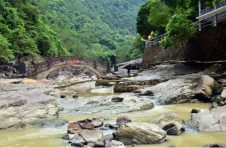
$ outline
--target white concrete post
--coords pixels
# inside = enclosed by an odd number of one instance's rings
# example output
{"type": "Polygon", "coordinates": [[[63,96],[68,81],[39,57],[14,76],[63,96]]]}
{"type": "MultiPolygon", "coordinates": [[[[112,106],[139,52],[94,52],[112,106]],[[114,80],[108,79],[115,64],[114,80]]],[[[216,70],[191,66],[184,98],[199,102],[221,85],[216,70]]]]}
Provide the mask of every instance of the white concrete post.
{"type": "MultiPolygon", "coordinates": [[[[213,27],[216,27],[217,25],[217,13],[214,17],[213,23],[213,27]]],[[[214,10],[218,9],[216,7],[216,3],[214,1],[213,6],[214,4],[214,10]]]]}
{"type": "MultiPolygon", "coordinates": [[[[199,0],[198,3],[199,12],[199,16],[201,16],[201,0],[199,0]]],[[[202,29],[201,23],[201,19],[199,19],[199,31],[203,30],[202,29]]]]}

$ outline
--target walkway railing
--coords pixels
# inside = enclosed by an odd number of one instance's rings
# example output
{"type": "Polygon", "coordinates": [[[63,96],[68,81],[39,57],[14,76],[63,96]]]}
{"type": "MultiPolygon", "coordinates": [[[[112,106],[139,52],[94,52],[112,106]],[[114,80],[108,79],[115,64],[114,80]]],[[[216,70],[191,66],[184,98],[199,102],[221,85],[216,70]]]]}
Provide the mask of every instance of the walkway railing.
{"type": "Polygon", "coordinates": [[[217,4],[216,5],[216,9],[226,6],[226,0],[225,0],[221,2],[217,4]]]}
{"type": "Polygon", "coordinates": [[[208,7],[202,10],[201,11],[201,15],[203,15],[215,10],[220,8],[226,6],[226,0],[223,1],[215,5],[217,7],[213,8],[210,8],[208,7]]]}
{"type": "Polygon", "coordinates": [[[145,40],[145,47],[150,46],[154,46],[159,45],[161,40],[164,38],[165,34],[161,34],[163,35],[160,35],[150,40],[145,40]]]}
{"type": "MultiPolygon", "coordinates": [[[[144,40],[145,42],[145,47],[155,46],[159,45],[163,38],[164,38],[166,34],[161,34],[163,35],[160,35],[150,40],[144,40]]],[[[197,24],[197,26],[199,22],[197,22],[199,21],[195,22],[192,24],[197,24]]]]}
{"type": "MultiPolygon", "coordinates": [[[[160,42],[164,37],[167,34],[163,34],[161,35],[160,35],[150,40],[144,40],[145,42],[145,47],[155,46],[160,44],[160,42]]],[[[208,27],[212,27],[214,26],[214,22],[212,18],[211,18],[204,20],[195,22],[192,24],[194,24],[198,25],[196,26],[201,25],[201,29],[204,29],[208,27]]],[[[220,23],[226,21],[226,12],[223,13],[219,14],[218,14],[217,18],[216,23],[220,23]]],[[[224,1],[224,5],[226,6],[226,0],[224,1]]],[[[223,3],[220,3],[220,5],[223,5],[223,3]]]]}

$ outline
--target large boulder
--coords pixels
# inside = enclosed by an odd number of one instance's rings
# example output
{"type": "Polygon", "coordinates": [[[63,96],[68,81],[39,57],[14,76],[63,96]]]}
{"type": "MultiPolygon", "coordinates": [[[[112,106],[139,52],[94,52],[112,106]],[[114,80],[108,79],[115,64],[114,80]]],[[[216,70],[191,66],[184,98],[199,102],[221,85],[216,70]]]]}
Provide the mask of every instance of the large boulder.
{"type": "Polygon", "coordinates": [[[179,135],[183,132],[185,131],[184,122],[183,120],[178,118],[175,113],[167,113],[163,115],[153,121],[152,122],[152,123],[157,125],[161,128],[166,131],[168,135],[179,135]]]}
{"type": "Polygon", "coordinates": [[[159,127],[156,125],[148,123],[127,123],[116,131],[115,134],[116,140],[123,142],[125,144],[152,144],[161,143],[165,141],[167,137],[167,133],[159,127]]]}
{"type": "Polygon", "coordinates": [[[191,117],[191,121],[189,121],[189,125],[191,125],[191,126],[199,131],[208,132],[219,132],[226,131],[226,106],[222,106],[224,107],[220,107],[209,110],[208,109],[202,110],[201,111],[197,113],[193,113],[191,117]]]}
{"type": "Polygon", "coordinates": [[[176,104],[190,102],[193,100],[194,96],[194,92],[193,88],[195,84],[194,83],[193,81],[189,79],[179,78],[177,79],[175,79],[164,82],[151,87],[147,87],[143,89],[139,89],[141,95],[144,94],[149,94],[149,92],[152,92],[154,96],[153,96],[159,104],[176,104]]]}
{"type": "Polygon", "coordinates": [[[211,77],[207,75],[203,75],[205,76],[202,76],[198,83],[196,88],[195,90],[195,94],[196,98],[197,98],[204,101],[210,101],[213,91],[214,86],[215,88],[216,82],[212,77],[211,77]]]}

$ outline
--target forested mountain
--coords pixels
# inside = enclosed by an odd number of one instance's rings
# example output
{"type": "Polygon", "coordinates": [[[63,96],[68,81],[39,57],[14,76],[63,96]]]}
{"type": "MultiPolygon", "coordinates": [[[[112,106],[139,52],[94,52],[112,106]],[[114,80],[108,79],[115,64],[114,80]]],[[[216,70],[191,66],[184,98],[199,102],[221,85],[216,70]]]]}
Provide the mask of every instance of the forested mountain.
{"type": "MultiPolygon", "coordinates": [[[[43,16],[43,21],[47,22],[58,34],[58,38],[67,50],[74,54],[80,54],[88,56],[104,58],[109,55],[114,51],[119,49],[126,44],[132,44],[131,42],[133,41],[136,34],[136,26],[135,28],[137,13],[140,6],[145,3],[146,0],[48,0],[50,1],[42,0],[38,0],[36,1],[43,16]]],[[[127,53],[129,51],[123,51],[127,53]]]]}
{"type": "Polygon", "coordinates": [[[138,47],[137,45],[133,46],[133,41],[136,35],[136,17],[140,6],[144,4],[147,0],[15,0],[0,0],[0,54],[2,61],[7,61],[15,57],[28,55],[37,56],[55,56],[71,54],[72,55],[85,55],[87,56],[105,58],[111,54],[123,52],[126,53],[138,47]]]}
{"type": "Polygon", "coordinates": [[[32,4],[29,0],[0,0],[0,58],[1,62],[5,62],[16,57],[28,55],[31,55],[36,57],[40,55],[45,56],[54,56],[63,55],[67,54],[67,50],[57,41],[55,32],[47,25],[41,20],[38,14],[38,10],[36,6],[32,4]]]}

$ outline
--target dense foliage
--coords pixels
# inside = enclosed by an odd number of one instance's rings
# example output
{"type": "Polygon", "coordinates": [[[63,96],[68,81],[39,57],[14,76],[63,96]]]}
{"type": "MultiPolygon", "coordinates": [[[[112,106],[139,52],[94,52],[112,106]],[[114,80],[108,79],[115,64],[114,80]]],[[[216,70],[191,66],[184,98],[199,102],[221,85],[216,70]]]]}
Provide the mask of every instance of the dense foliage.
{"type": "Polygon", "coordinates": [[[53,56],[64,55],[68,53],[66,49],[62,47],[60,43],[57,41],[56,36],[54,31],[49,28],[49,26],[44,23],[39,17],[38,11],[36,6],[32,4],[29,0],[16,0],[18,1],[10,0],[0,0],[0,54],[0,58],[1,62],[6,62],[15,57],[30,55],[35,56],[41,55],[42,56],[53,56]]]}
{"type": "Polygon", "coordinates": [[[138,36],[133,40],[128,40],[127,43],[126,43],[120,47],[116,50],[116,54],[117,56],[118,62],[122,62],[127,61],[134,59],[141,58],[141,57],[143,53],[144,45],[142,41],[141,43],[141,38],[142,37],[138,36]]]}
{"type": "Polygon", "coordinates": [[[175,13],[170,19],[166,27],[166,34],[164,38],[161,42],[161,46],[162,45],[165,47],[170,47],[179,48],[177,47],[184,49],[186,42],[186,40],[194,36],[195,33],[197,29],[197,27],[191,20],[187,19],[187,15],[183,13],[175,13]]]}
{"type": "Polygon", "coordinates": [[[136,25],[135,27],[137,13],[141,5],[148,0],[0,0],[0,60],[6,62],[14,58],[22,56],[30,55],[35,57],[44,56],[76,55],[82,55],[94,57],[105,58],[112,54],[119,53],[115,51],[120,50],[125,53],[130,53],[136,57],[138,53],[136,50],[134,55],[132,50],[137,48],[133,47],[133,41],[136,35],[136,25]],[[122,46],[128,46],[122,51],[122,46]]]}
{"type": "MultiPolygon", "coordinates": [[[[182,13],[186,15],[186,19],[193,20],[191,21],[196,21],[196,19],[195,19],[198,14],[198,1],[196,0],[149,0],[148,2],[143,5],[142,6],[138,14],[137,23],[137,31],[143,38],[147,38],[150,34],[152,31],[157,33],[158,34],[162,34],[166,32],[166,27],[171,21],[173,16],[175,21],[175,14],[182,13]]],[[[202,4],[207,7],[211,7],[215,1],[216,4],[222,0],[202,0],[202,4]]],[[[172,22],[171,25],[169,26],[172,26],[172,22]]]]}
{"type": "MultiPolygon", "coordinates": [[[[139,7],[147,0],[48,0],[50,1],[42,0],[38,0],[36,2],[40,9],[43,15],[42,20],[47,23],[57,32],[57,36],[58,40],[60,40],[64,47],[74,54],[78,54],[87,56],[105,58],[112,54],[116,51],[120,50],[122,46],[132,46],[131,42],[135,39],[134,37],[136,34],[136,18],[139,7]]],[[[129,48],[125,48],[125,50],[120,52],[128,53],[129,48]]]]}

